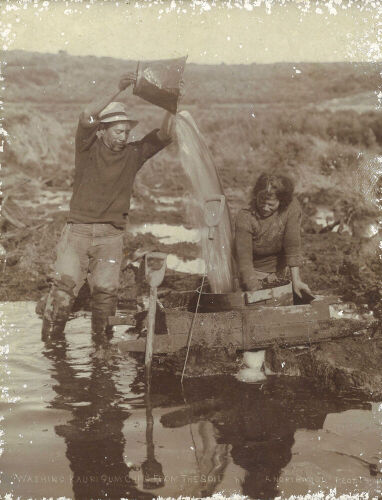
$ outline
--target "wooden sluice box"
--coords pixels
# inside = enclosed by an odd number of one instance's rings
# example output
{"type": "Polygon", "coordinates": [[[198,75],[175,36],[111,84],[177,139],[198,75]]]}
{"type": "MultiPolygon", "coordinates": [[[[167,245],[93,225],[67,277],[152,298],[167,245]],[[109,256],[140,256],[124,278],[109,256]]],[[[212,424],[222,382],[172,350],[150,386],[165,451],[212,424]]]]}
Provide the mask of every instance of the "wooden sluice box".
{"type": "MultiPolygon", "coordinates": [[[[351,319],[336,319],[331,316],[331,305],[341,303],[336,296],[317,296],[310,304],[292,305],[292,293],[291,284],[252,292],[238,292],[226,294],[214,294],[202,293],[200,304],[193,328],[192,345],[203,345],[207,348],[226,346],[238,350],[245,350],[265,348],[277,344],[283,346],[301,345],[325,341],[350,335],[364,326],[364,322],[351,319]]],[[[173,353],[186,347],[196,304],[196,292],[180,292],[167,299],[163,309],[157,308],[157,321],[153,352],[157,354],[173,353]]],[[[123,350],[131,352],[145,352],[146,338],[138,334],[119,343],[123,350]]]]}

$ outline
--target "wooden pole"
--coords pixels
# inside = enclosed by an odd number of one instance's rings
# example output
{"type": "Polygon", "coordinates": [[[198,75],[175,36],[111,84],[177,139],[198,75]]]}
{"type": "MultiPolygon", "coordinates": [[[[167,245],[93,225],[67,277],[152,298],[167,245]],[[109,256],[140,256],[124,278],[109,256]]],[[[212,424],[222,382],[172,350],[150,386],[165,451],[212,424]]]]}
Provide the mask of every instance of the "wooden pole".
{"type": "Polygon", "coordinates": [[[145,360],[146,379],[149,389],[151,381],[151,371],[153,352],[153,346],[155,330],[156,305],[157,303],[157,286],[150,286],[149,306],[148,313],[148,322],[146,343],[145,360]]]}

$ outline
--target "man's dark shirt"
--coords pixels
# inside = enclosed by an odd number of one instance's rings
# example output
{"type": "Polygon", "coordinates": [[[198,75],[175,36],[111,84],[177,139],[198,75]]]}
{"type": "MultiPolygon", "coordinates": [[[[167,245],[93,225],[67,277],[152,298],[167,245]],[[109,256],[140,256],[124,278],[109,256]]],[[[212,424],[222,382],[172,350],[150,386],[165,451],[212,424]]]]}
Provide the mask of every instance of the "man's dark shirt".
{"type": "Polygon", "coordinates": [[[145,162],[171,142],[171,138],[164,142],[159,139],[157,135],[158,128],[152,131],[139,141],[128,143],[122,151],[115,152],[108,148],[101,139],[97,137],[98,122],[85,126],[79,121],[75,141],[75,171],[73,189],[68,222],[81,223],[109,223],[122,228],[125,223],[125,217],[129,210],[132,191],[135,175],[145,162]]]}

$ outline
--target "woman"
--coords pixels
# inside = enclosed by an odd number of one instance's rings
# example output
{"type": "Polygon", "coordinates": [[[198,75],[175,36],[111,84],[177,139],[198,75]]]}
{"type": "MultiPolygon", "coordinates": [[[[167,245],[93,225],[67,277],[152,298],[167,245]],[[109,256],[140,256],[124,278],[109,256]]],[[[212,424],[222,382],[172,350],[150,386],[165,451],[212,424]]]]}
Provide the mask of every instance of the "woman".
{"type": "Polygon", "coordinates": [[[253,189],[249,208],[239,211],[236,222],[236,252],[242,288],[251,291],[261,288],[260,280],[266,279],[270,282],[277,279],[277,274],[285,270],[285,265],[290,267],[292,282],[294,293],[301,298],[303,291],[311,293],[308,286],[300,279],[299,268],[301,261],[300,238],[301,210],[298,200],[293,196],[294,188],[293,182],[286,175],[268,174],[261,174],[253,189]]]}

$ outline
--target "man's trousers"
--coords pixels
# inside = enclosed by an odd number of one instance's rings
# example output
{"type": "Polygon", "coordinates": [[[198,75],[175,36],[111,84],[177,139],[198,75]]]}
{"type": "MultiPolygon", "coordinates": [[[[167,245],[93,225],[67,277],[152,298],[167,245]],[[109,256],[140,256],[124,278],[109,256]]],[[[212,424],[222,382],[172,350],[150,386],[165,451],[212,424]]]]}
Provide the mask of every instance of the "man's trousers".
{"type": "Polygon", "coordinates": [[[43,317],[43,337],[56,336],[62,333],[76,297],[84,282],[88,279],[92,300],[92,330],[94,334],[106,333],[112,329],[107,329],[107,318],[114,315],[117,307],[119,279],[123,250],[123,240],[124,230],[107,223],[84,224],[80,223],[67,223],[62,232],[57,248],[57,257],[54,270],[53,283],[48,296],[43,317]]]}

